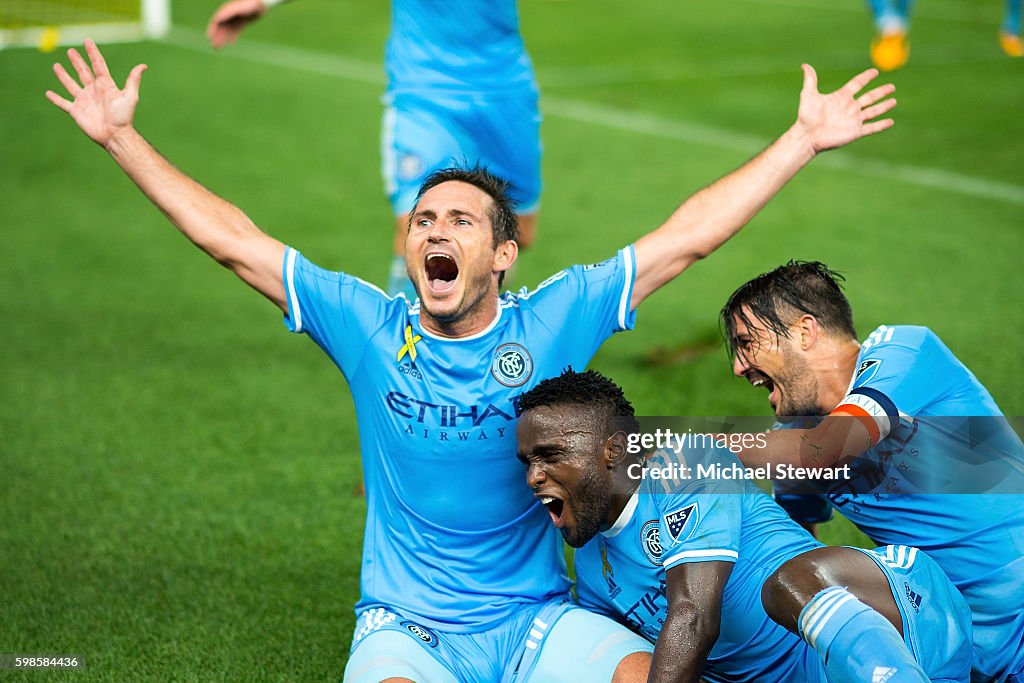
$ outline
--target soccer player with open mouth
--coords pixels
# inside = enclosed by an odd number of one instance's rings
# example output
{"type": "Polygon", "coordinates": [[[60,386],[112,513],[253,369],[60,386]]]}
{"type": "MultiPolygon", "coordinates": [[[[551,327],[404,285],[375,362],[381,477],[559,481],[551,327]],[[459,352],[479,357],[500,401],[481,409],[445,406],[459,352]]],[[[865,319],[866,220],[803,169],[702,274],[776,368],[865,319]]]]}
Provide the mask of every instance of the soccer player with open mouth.
{"type": "Polygon", "coordinates": [[[737,455],[747,466],[776,468],[811,464],[834,471],[843,466],[853,474],[848,481],[821,480],[798,496],[791,482],[776,483],[777,498],[793,518],[812,529],[836,509],[877,543],[916,545],[930,555],[962,593],[973,611],[974,659],[972,681],[1013,681],[1024,675],[1024,481],[1024,446],[990,393],[930,328],[913,325],[881,325],[862,342],[855,335],[852,307],[842,290],[842,277],[821,262],[792,261],[743,283],[732,295],[720,313],[732,357],[734,375],[769,390],[769,404],[779,424],[760,447],[740,450],[737,455]]]}
{"type": "Polygon", "coordinates": [[[526,468],[526,482],[575,552],[579,604],[617,619],[655,643],[651,681],[759,681],[763,683],[817,683],[967,681],[972,663],[971,618],[967,603],[934,561],[912,546],[888,546],[872,550],[821,546],[750,481],[688,477],[665,481],[636,475],[634,470],[664,466],[673,458],[695,470],[697,462],[736,462],[729,450],[714,446],[688,446],[677,454],[630,450],[628,438],[641,430],[632,406],[616,384],[595,372],[575,373],[571,369],[538,385],[520,397],[522,413],[517,426],[518,458],[526,468]]]}
{"type": "Polygon", "coordinates": [[[820,94],[814,70],[806,65],[796,122],[755,159],[686,200],[665,223],[601,263],[563,269],[531,292],[499,294],[501,281],[518,256],[518,224],[503,183],[483,169],[453,169],[432,174],[423,184],[410,214],[404,258],[419,299],[393,298],[358,278],[321,268],[261,230],[243,212],[178,171],[139,134],[132,124],[144,65],[133,68],[123,90],[117,87],[98,48],[87,40],[88,64],[76,50],[68,51],[77,79],[57,64],[54,71],[70,99],[49,90],[46,96],[104,150],[186,237],[281,309],[288,330],[307,334],[345,375],[353,395],[359,427],[367,505],[357,623],[345,674],[346,681],[377,681],[389,678],[425,681],[645,681],[651,645],[616,622],[572,604],[560,537],[548,521],[548,512],[523,486],[514,454],[517,397],[567,366],[584,367],[602,343],[615,332],[632,329],[638,304],[736,234],[787,182],[820,153],[889,128],[892,85],[865,90],[878,72],[864,71],[834,93],[820,94]],[[466,514],[466,496],[474,499],[472,514],[466,514]]]}

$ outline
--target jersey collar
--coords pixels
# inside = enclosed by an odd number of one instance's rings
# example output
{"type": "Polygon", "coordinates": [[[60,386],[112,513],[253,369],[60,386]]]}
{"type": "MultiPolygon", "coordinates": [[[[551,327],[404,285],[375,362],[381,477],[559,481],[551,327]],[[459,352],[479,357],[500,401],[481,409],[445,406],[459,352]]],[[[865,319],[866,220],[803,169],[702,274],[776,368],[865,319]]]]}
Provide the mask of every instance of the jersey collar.
{"type": "Polygon", "coordinates": [[[434,340],[449,342],[464,342],[478,339],[488,334],[496,327],[502,316],[502,307],[499,305],[494,319],[482,330],[469,336],[459,337],[443,337],[432,333],[423,326],[420,317],[420,309],[418,303],[410,313],[410,317],[416,317],[416,326],[422,334],[434,340]]]}
{"type": "Polygon", "coordinates": [[[852,391],[858,375],[857,371],[861,362],[861,359],[864,354],[864,349],[862,345],[857,357],[848,387],[843,397],[840,401],[840,405],[842,402],[852,391]]]}
{"type": "Polygon", "coordinates": [[[630,498],[614,524],[607,530],[599,532],[607,538],[611,538],[619,534],[629,523],[634,515],[639,499],[639,491],[640,487],[637,487],[630,498]]]}

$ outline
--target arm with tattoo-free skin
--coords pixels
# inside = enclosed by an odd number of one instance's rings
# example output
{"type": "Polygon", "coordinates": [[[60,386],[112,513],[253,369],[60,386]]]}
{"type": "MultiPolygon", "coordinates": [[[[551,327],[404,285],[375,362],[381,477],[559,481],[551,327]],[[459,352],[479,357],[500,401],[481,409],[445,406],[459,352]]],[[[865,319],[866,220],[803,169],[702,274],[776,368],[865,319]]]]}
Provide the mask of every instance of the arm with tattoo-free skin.
{"type": "Polygon", "coordinates": [[[655,291],[672,280],[694,263],[707,256],[742,229],[781,188],[818,154],[887,129],[894,124],[891,118],[875,120],[896,106],[896,99],[884,99],[896,90],[892,84],[883,85],[857,96],[879,73],[874,69],[865,70],[832,94],[819,94],[815,69],[805,64],[797,121],[775,142],[744,166],[696,193],[683,203],[664,224],[635,242],[636,276],[631,302],[631,310],[655,291]]]}
{"type": "Polygon", "coordinates": [[[285,245],[264,233],[237,207],[216,195],[178,170],[152,147],[134,128],[133,122],[142,74],[148,67],[139,64],[130,71],[122,90],[117,87],[99,50],[90,39],[85,44],[89,65],[74,48],[67,52],[78,79],[73,78],[60,63],[54,65],[54,73],[72,99],[67,99],[53,91],[47,91],[45,96],[55,105],[68,114],[88,137],[105,149],[128,176],[189,240],[283,310],[287,308],[281,271],[285,245]]]}
{"type": "Polygon", "coordinates": [[[732,570],[732,563],[719,561],[683,563],[668,569],[666,575],[666,593],[668,612],[655,647],[649,681],[656,683],[699,683],[706,659],[719,636],[723,592],[732,570]]]}

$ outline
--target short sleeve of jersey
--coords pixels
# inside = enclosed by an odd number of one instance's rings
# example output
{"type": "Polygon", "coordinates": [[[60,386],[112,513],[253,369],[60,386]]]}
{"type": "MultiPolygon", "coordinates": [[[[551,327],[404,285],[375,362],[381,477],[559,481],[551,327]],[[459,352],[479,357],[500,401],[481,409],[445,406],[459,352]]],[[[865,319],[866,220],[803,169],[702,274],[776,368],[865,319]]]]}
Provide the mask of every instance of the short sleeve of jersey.
{"type": "Polygon", "coordinates": [[[335,362],[347,376],[355,370],[373,333],[382,326],[393,309],[405,302],[387,297],[381,290],[358,278],[338,272],[328,271],[313,264],[291,247],[286,250],[282,267],[288,307],[284,320],[286,327],[292,332],[308,334],[335,362]]]}
{"type": "Polygon", "coordinates": [[[528,306],[547,327],[559,326],[559,336],[593,351],[609,336],[615,332],[633,329],[635,322],[635,311],[629,310],[635,277],[635,258],[632,245],[620,250],[615,257],[599,263],[573,266],[554,275],[542,283],[533,291],[519,296],[522,307],[528,306]]]}
{"type": "Polygon", "coordinates": [[[870,335],[863,345],[851,389],[833,413],[863,418],[874,443],[884,439],[898,423],[902,416],[915,416],[938,395],[942,394],[943,370],[933,363],[935,340],[933,333],[926,328],[907,326],[881,326],[870,335]]]}
{"type": "Polygon", "coordinates": [[[728,487],[728,492],[720,490],[716,484],[704,482],[695,482],[684,486],[669,494],[656,494],[659,500],[660,521],[659,538],[662,548],[663,567],[667,570],[676,565],[692,562],[716,561],[737,562],[739,550],[743,494],[737,493],[735,487],[728,487]]]}

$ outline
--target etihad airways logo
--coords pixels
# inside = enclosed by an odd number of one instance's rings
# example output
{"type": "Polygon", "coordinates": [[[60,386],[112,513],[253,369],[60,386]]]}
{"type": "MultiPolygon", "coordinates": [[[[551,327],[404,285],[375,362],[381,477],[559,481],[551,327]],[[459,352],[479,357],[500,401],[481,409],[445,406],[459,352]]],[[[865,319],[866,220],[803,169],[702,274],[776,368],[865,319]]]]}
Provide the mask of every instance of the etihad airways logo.
{"type": "Polygon", "coordinates": [[[509,400],[509,406],[504,410],[491,403],[468,406],[462,406],[454,404],[437,404],[420,400],[393,390],[387,394],[385,400],[389,409],[400,416],[421,424],[428,424],[444,427],[475,427],[490,419],[499,419],[506,422],[515,420],[519,416],[518,396],[509,400]]]}

